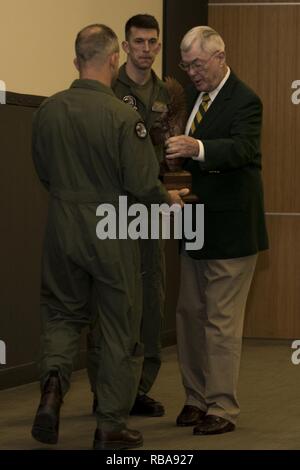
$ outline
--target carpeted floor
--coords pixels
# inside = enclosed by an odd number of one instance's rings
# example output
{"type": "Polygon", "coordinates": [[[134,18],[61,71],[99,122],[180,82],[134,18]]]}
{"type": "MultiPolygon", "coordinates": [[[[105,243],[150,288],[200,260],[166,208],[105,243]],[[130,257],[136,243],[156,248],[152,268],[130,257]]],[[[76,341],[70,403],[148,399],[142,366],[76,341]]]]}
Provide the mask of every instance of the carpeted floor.
{"type": "MultiPolygon", "coordinates": [[[[151,396],[163,402],[166,408],[166,415],[161,418],[130,418],[129,427],[142,431],[144,438],[144,449],[160,450],[243,449],[300,449],[300,366],[293,365],[291,361],[291,341],[245,340],[243,350],[239,387],[239,398],[241,406],[241,413],[236,431],[218,436],[192,436],[192,428],[179,428],[175,426],[176,417],[183,404],[184,396],[178,367],[175,347],[163,349],[164,362],[156,383],[151,392],[151,396]]],[[[42,445],[32,439],[30,432],[32,422],[39,399],[39,385],[35,383],[0,392],[1,413],[0,422],[0,449],[91,449],[95,424],[95,420],[90,411],[92,397],[90,393],[86,372],[82,370],[73,374],[72,387],[66,398],[62,409],[59,444],[55,446],[42,445]]]]}

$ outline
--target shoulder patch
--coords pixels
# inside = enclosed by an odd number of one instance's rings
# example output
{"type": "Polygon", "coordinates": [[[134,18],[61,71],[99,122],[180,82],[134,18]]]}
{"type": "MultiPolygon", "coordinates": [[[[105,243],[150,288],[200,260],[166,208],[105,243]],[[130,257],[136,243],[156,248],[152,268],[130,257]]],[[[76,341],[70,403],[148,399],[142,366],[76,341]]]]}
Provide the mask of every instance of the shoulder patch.
{"type": "Polygon", "coordinates": [[[124,96],[122,100],[123,100],[123,102],[130,105],[133,109],[137,111],[138,108],[137,107],[136,98],[134,96],[130,95],[125,95],[127,96],[124,96]]]}
{"type": "Polygon", "coordinates": [[[139,121],[136,124],[135,129],[136,135],[141,139],[145,139],[147,137],[148,133],[148,132],[144,123],[145,122],[139,121]]]}

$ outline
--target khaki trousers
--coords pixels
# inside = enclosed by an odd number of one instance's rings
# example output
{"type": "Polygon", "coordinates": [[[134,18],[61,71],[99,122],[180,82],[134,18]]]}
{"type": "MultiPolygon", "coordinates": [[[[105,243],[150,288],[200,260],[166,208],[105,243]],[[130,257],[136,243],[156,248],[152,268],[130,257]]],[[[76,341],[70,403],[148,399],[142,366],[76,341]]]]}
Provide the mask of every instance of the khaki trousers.
{"type": "Polygon", "coordinates": [[[186,398],[185,404],[196,406],[210,414],[225,418],[234,423],[240,411],[237,399],[237,388],[241,351],[244,316],[246,303],[257,259],[257,255],[225,260],[194,260],[184,252],[181,258],[181,281],[179,297],[176,315],[178,355],[186,398]]]}

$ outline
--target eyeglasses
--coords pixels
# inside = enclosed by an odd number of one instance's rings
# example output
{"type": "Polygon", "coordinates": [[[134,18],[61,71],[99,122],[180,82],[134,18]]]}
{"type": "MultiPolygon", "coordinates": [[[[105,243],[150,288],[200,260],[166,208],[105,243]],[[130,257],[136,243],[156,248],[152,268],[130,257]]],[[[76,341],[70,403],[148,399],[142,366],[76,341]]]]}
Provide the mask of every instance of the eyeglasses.
{"type": "Polygon", "coordinates": [[[178,64],[181,69],[182,70],[186,72],[194,70],[195,72],[207,70],[207,66],[210,61],[216,54],[220,52],[221,51],[216,51],[205,61],[203,61],[199,62],[199,59],[196,59],[190,63],[182,62],[181,62],[178,64]]]}

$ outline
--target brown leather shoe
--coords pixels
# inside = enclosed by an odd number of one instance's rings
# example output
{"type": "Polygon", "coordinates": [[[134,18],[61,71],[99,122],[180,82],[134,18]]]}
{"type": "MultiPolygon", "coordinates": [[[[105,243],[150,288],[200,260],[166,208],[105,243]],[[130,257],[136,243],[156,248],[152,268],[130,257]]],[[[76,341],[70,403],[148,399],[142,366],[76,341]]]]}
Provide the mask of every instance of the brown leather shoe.
{"type": "Polygon", "coordinates": [[[176,421],[176,425],[179,426],[193,426],[197,424],[204,418],[206,413],[202,410],[195,406],[189,405],[185,405],[178,416],[176,421]]]}
{"type": "Polygon", "coordinates": [[[35,418],[32,429],[32,436],[38,441],[49,444],[56,444],[58,440],[59,424],[59,415],[62,402],[62,396],[60,382],[57,371],[50,372],[49,377],[45,384],[42,392],[41,399],[35,418]]]}
{"type": "Polygon", "coordinates": [[[143,439],[142,434],[138,431],[125,428],[120,431],[116,432],[112,431],[112,432],[103,431],[99,429],[96,429],[95,434],[93,446],[94,450],[115,450],[128,449],[143,446],[143,439]]]}
{"type": "Polygon", "coordinates": [[[137,396],[134,404],[130,412],[130,415],[142,416],[151,417],[160,417],[164,415],[165,411],[163,405],[159,402],[151,398],[144,394],[137,396]]]}
{"type": "Polygon", "coordinates": [[[228,432],[234,431],[235,425],[231,422],[224,418],[213,415],[206,415],[204,419],[194,428],[193,433],[195,435],[207,435],[220,434],[228,432]]]}

